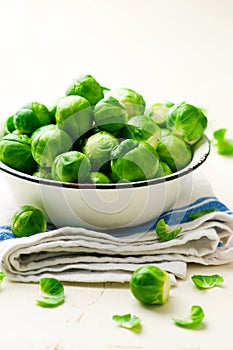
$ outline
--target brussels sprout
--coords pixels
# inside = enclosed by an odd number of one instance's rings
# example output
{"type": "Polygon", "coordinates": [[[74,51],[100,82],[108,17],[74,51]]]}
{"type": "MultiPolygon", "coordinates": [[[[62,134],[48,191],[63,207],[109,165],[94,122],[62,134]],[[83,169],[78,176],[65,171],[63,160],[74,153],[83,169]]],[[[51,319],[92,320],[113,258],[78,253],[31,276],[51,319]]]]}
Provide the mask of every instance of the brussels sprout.
{"type": "Polygon", "coordinates": [[[39,170],[34,173],[33,174],[34,177],[42,178],[47,179],[51,179],[51,168],[46,168],[40,167],[39,170]]]}
{"type": "Polygon", "coordinates": [[[12,133],[6,135],[0,139],[0,159],[3,163],[16,170],[30,174],[34,171],[36,167],[36,163],[32,156],[31,151],[31,139],[26,135],[19,135],[12,133]]]}
{"type": "Polygon", "coordinates": [[[155,176],[156,178],[161,177],[163,177],[171,174],[172,172],[172,171],[168,165],[164,162],[160,160],[159,165],[158,171],[157,171],[155,176]]]}
{"type": "Polygon", "coordinates": [[[56,125],[52,124],[45,126],[38,129],[32,134],[32,140],[31,149],[32,155],[36,162],[42,167],[51,167],[54,160],[56,156],[67,151],[71,149],[72,145],[72,140],[68,134],[63,130],[59,129],[56,125]]]}
{"type": "Polygon", "coordinates": [[[83,75],[74,79],[73,81],[67,89],[66,94],[67,96],[72,95],[78,95],[83,97],[88,100],[91,106],[93,106],[100,100],[105,97],[104,96],[103,89],[97,81],[90,75],[83,75]]]}
{"type": "Polygon", "coordinates": [[[207,126],[207,119],[202,110],[192,105],[182,102],[182,103],[175,105],[170,109],[169,114],[167,120],[167,127],[171,130],[173,134],[180,136],[184,141],[192,145],[198,141],[202,137],[207,126]]]}
{"type": "Polygon", "coordinates": [[[171,131],[169,129],[165,128],[161,128],[161,138],[165,137],[166,136],[171,135],[171,131]]]}
{"type": "Polygon", "coordinates": [[[120,145],[115,147],[112,151],[111,157],[112,155],[111,166],[112,174],[114,181],[139,181],[149,179],[154,177],[158,169],[159,165],[159,159],[157,154],[153,147],[145,142],[140,142],[140,143],[135,140],[129,139],[125,139],[120,145]]]}
{"type": "Polygon", "coordinates": [[[128,116],[128,118],[131,118],[132,116],[141,115],[144,113],[145,107],[145,102],[142,96],[135,91],[131,89],[125,88],[117,88],[119,89],[111,90],[109,94],[125,105],[128,116]]]}
{"type": "Polygon", "coordinates": [[[111,181],[108,177],[108,176],[100,172],[91,172],[90,175],[91,182],[95,184],[106,184],[111,183],[111,181]]]}
{"type": "Polygon", "coordinates": [[[157,147],[158,141],[161,135],[161,130],[157,124],[150,118],[144,115],[139,115],[141,116],[135,116],[130,119],[127,124],[123,129],[121,135],[125,138],[130,138],[134,139],[138,141],[145,141],[152,145],[155,149],[157,147]]]}
{"type": "Polygon", "coordinates": [[[130,289],[135,298],[141,302],[145,304],[165,304],[169,297],[170,289],[170,278],[167,272],[155,266],[145,265],[135,270],[131,277],[130,282],[130,289]]]}
{"type": "Polygon", "coordinates": [[[83,152],[83,149],[89,137],[93,136],[92,135],[97,133],[101,131],[99,129],[94,127],[88,131],[76,140],[73,144],[73,145],[72,149],[78,151],[83,152]]]}
{"type": "Polygon", "coordinates": [[[37,208],[34,207],[29,205],[26,205],[22,206],[16,211],[12,217],[11,222],[11,229],[15,236],[20,237],[26,236],[30,236],[37,233],[44,232],[46,231],[46,218],[42,211],[37,208]]]}
{"type": "Polygon", "coordinates": [[[139,143],[137,140],[129,139],[127,139],[123,141],[116,147],[114,147],[111,153],[111,157],[114,159],[117,159],[122,157],[129,152],[137,147],[138,147],[139,143]]]}
{"type": "Polygon", "coordinates": [[[153,104],[148,108],[148,110],[146,114],[161,127],[166,127],[166,121],[170,108],[175,104],[171,102],[158,102],[153,104]]]}
{"type": "Polygon", "coordinates": [[[125,106],[113,97],[109,96],[99,101],[96,105],[94,109],[94,119],[96,124],[99,128],[99,129],[111,132],[119,131],[124,125],[127,121],[127,114],[125,106]]]}
{"type": "Polygon", "coordinates": [[[54,161],[52,167],[52,177],[54,180],[66,182],[79,182],[81,183],[88,180],[90,176],[91,165],[89,160],[83,153],[76,151],[69,151],[71,152],[66,152],[57,156],[54,161]]]}
{"type": "Polygon", "coordinates": [[[27,105],[26,105],[18,110],[14,116],[14,123],[15,127],[20,134],[30,134],[35,130],[40,127],[50,124],[51,121],[49,112],[46,106],[40,103],[34,102],[31,103],[27,105]]]}
{"type": "Polygon", "coordinates": [[[48,108],[50,115],[51,123],[56,124],[56,119],[55,115],[56,117],[57,106],[61,99],[65,97],[61,97],[56,99],[55,99],[48,108]]]}
{"type": "Polygon", "coordinates": [[[8,134],[13,132],[14,131],[15,131],[14,119],[14,115],[13,115],[9,117],[8,117],[6,121],[5,120],[4,129],[5,134],[8,134]]]}
{"type": "Polygon", "coordinates": [[[71,137],[74,142],[81,136],[91,129],[93,120],[93,113],[88,100],[80,96],[68,96],[63,98],[59,102],[57,106],[56,117],[56,122],[59,127],[67,132],[71,137]]]}
{"type": "Polygon", "coordinates": [[[183,140],[178,137],[174,135],[169,135],[160,139],[157,149],[157,151],[161,160],[165,162],[171,169],[173,172],[181,169],[191,162],[192,156],[192,152],[190,146],[183,141],[183,140]]]}
{"type": "Polygon", "coordinates": [[[86,144],[83,149],[84,154],[88,157],[91,163],[93,172],[94,171],[98,171],[99,170],[110,161],[111,152],[113,148],[117,145],[118,145],[118,140],[111,134],[105,131],[102,131],[95,134],[94,134],[88,138],[86,144]]]}

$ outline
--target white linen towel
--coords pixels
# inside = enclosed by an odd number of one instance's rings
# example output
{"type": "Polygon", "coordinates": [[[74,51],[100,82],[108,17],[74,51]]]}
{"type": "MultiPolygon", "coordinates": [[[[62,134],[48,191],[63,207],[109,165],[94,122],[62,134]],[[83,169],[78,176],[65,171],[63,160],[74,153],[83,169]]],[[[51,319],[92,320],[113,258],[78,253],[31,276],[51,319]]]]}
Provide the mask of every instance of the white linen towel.
{"type": "Polygon", "coordinates": [[[28,237],[14,239],[9,226],[0,226],[0,258],[1,270],[5,272],[10,280],[25,282],[36,282],[43,277],[55,277],[61,281],[80,282],[128,282],[133,271],[140,266],[147,264],[157,265],[170,273],[172,284],[175,284],[176,278],[185,278],[187,263],[193,263],[217,265],[233,262],[233,213],[214,196],[208,181],[201,175],[197,175],[195,181],[192,196],[187,204],[180,207],[178,202],[176,207],[164,214],[149,225],[150,229],[148,231],[148,224],[139,227],[105,232],[100,232],[89,230],[79,227],[65,227],[54,229],[28,237]],[[154,229],[157,221],[162,217],[171,226],[182,226],[182,231],[175,239],[168,241],[162,241],[157,236],[154,229]],[[193,213],[199,213],[196,218],[192,219],[193,213]]]}

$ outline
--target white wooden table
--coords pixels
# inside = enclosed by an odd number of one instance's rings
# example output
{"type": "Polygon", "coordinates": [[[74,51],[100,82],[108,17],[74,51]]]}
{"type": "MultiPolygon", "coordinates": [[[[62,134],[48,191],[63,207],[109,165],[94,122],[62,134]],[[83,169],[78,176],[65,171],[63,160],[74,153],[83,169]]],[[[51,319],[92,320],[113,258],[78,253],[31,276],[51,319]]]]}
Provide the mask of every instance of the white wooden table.
{"type": "MultiPolygon", "coordinates": [[[[207,109],[209,122],[208,135],[218,128],[225,127],[229,128],[229,137],[233,137],[232,114],[233,86],[233,4],[232,0],[164,0],[88,0],[84,1],[74,0],[10,0],[6,2],[1,0],[0,22],[1,49],[0,58],[0,116],[1,122],[27,101],[35,100],[47,103],[62,95],[71,79],[78,74],[92,74],[102,85],[113,87],[125,86],[133,88],[142,94],[148,103],[166,99],[178,102],[184,100],[207,109]]],[[[172,289],[169,301],[163,307],[144,307],[133,298],[127,285],[103,284],[95,285],[65,284],[66,301],[63,305],[54,309],[39,308],[35,303],[39,288],[37,284],[23,284],[4,281],[0,288],[0,310],[1,348],[23,350],[67,350],[96,349],[100,350],[123,349],[208,350],[232,350],[233,274],[233,264],[217,267],[189,266],[187,280],[178,282],[178,286],[172,289]],[[175,327],[171,317],[186,315],[192,304],[200,304],[206,312],[205,327],[199,330],[188,330],[175,327]],[[222,287],[206,291],[197,291],[189,279],[193,273],[220,274],[226,279],[222,287]],[[142,319],[142,331],[137,334],[119,327],[112,320],[112,314],[133,313],[142,319]]],[[[211,154],[203,169],[213,187],[216,194],[229,208],[233,209],[233,158],[218,156],[213,148],[211,154]]],[[[14,202],[0,183],[1,203],[0,218],[5,220],[9,209],[14,207],[14,202]]]]}

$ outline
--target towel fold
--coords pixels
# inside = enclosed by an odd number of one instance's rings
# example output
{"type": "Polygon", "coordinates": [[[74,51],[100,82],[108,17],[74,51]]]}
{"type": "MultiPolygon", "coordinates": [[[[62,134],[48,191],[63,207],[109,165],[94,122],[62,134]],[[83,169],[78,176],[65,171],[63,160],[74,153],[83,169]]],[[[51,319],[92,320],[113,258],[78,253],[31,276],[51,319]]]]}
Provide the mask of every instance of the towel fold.
{"type": "Polygon", "coordinates": [[[43,277],[55,277],[61,281],[80,282],[127,282],[136,268],[146,264],[156,265],[170,273],[172,284],[176,283],[176,277],[185,279],[187,263],[193,263],[217,265],[233,262],[233,213],[213,195],[205,178],[201,175],[195,177],[195,184],[190,202],[180,208],[179,203],[174,208],[152,222],[138,227],[100,232],[89,230],[79,227],[64,227],[56,229],[50,229],[46,232],[23,238],[14,238],[9,226],[0,226],[0,252],[1,270],[6,272],[8,278],[15,281],[30,282],[36,282],[43,277]],[[156,236],[155,227],[157,222],[162,217],[166,223],[173,227],[182,226],[182,230],[176,238],[169,241],[163,241],[156,236]]]}

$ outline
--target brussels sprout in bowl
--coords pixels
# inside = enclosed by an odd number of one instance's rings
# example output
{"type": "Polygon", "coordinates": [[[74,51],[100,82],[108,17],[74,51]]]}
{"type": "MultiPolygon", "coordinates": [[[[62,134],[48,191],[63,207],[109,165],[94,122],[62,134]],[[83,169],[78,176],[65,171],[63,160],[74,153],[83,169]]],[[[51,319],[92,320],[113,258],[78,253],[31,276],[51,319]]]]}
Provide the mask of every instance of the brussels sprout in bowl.
{"type": "Polygon", "coordinates": [[[139,181],[110,183],[112,182],[100,183],[91,181],[87,183],[75,183],[58,181],[47,178],[41,178],[27,174],[12,168],[0,161],[0,176],[13,195],[17,206],[26,204],[38,207],[46,214],[47,221],[53,223],[56,227],[67,226],[80,226],[97,230],[111,229],[115,228],[136,226],[149,222],[171,208],[181,196],[185,195],[187,199],[192,193],[192,175],[193,171],[201,166],[207,158],[210,151],[210,142],[205,135],[193,146],[193,156],[191,162],[186,166],[180,170],[164,176],[139,181]]]}

